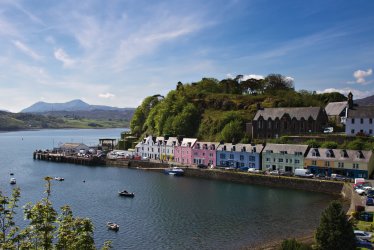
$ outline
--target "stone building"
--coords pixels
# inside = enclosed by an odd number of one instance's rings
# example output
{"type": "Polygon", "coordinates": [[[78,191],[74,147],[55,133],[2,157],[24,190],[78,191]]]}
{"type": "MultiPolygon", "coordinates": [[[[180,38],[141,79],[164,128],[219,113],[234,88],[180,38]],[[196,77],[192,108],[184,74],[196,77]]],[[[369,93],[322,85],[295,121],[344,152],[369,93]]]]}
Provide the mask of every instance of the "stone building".
{"type": "Polygon", "coordinates": [[[247,124],[247,133],[253,138],[276,138],[283,135],[303,134],[310,133],[319,133],[323,131],[324,127],[326,127],[328,122],[328,118],[324,109],[320,107],[291,107],[287,108],[266,108],[258,110],[251,124],[247,124]]]}

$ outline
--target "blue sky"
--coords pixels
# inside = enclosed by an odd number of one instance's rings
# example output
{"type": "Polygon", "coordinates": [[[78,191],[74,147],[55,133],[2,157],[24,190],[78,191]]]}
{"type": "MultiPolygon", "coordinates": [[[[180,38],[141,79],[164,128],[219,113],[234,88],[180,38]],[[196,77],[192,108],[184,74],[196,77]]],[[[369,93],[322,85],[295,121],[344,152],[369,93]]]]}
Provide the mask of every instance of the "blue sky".
{"type": "Polygon", "coordinates": [[[322,92],[337,90],[344,94],[352,91],[356,99],[374,94],[374,77],[372,73],[374,54],[374,1],[370,0],[318,0],[310,1],[292,0],[288,1],[268,0],[177,0],[173,1],[114,0],[79,1],[73,0],[50,1],[32,0],[0,0],[0,108],[15,112],[27,107],[38,101],[53,102],[63,102],[78,99],[94,104],[122,107],[137,107],[146,96],[166,93],[175,88],[178,81],[185,83],[198,81],[204,77],[213,77],[219,80],[240,74],[257,77],[265,76],[271,73],[278,73],[293,78],[297,90],[304,89],[322,92]]]}

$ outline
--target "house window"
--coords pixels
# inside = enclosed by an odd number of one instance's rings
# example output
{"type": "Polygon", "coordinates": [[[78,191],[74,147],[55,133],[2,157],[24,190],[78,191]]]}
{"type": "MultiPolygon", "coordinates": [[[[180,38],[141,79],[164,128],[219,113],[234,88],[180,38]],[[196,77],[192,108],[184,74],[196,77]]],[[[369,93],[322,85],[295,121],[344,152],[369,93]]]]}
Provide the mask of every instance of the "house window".
{"type": "Polygon", "coordinates": [[[363,124],[363,118],[360,118],[360,123],[363,124]]]}
{"type": "Polygon", "coordinates": [[[240,163],[240,166],[243,167],[244,167],[244,163],[240,163]]]}
{"type": "Polygon", "coordinates": [[[279,162],[283,162],[283,159],[279,158],[278,161],[279,162]]]}
{"type": "Polygon", "coordinates": [[[355,124],[355,119],[353,117],[351,120],[352,125],[353,124],[355,124]]]}
{"type": "Polygon", "coordinates": [[[249,161],[255,161],[255,156],[249,156],[249,161]]]}
{"type": "Polygon", "coordinates": [[[270,162],[271,161],[270,158],[266,158],[266,162],[270,162]]]}
{"type": "Polygon", "coordinates": [[[244,160],[244,156],[242,155],[240,155],[240,160],[243,161],[244,160]]]}
{"type": "Polygon", "coordinates": [[[372,132],[372,129],[369,129],[369,134],[372,134],[373,130],[372,132]]]}
{"type": "Polygon", "coordinates": [[[232,154],[230,154],[230,159],[234,159],[234,155],[232,154]]]}
{"type": "Polygon", "coordinates": [[[220,154],[220,158],[223,159],[225,159],[225,154],[220,154]]]}
{"type": "Polygon", "coordinates": [[[268,127],[270,130],[272,126],[271,125],[271,121],[268,121],[268,127]]]}
{"type": "Polygon", "coordinates": [[[372,124],[372,118],[369,118],[369,123],[372,124]]]}
{"type": "Polygon", "coordinates": [[[328,161],[326,161],[325,164],[326,167],[329,167],[330,166],[330,162],[328,161]]]}
{"type": "Polygon", "coordinates": [[[312,165],[316,166],[317,165],[315,160],[312,160],[312,165]]]}
{"type": "Polygon", "coordinates": [[[354,134],[355,132],[355,130],[353,129],[351,129],[351,134],[354,134]]]}
{"type": "Polygon", "coordinates": [[[295,164],[299,164],[300,162],[300,160],[296,159],[295,160],[295,164]]]}

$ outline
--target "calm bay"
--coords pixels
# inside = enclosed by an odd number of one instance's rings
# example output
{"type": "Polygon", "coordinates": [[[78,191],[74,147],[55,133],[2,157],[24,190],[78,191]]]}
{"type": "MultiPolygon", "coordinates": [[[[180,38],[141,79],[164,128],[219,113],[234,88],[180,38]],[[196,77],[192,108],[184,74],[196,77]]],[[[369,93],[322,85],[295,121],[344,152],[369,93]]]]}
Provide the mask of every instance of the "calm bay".
{"type": "MultiPolygon", "coordinates": [[[[98,144],[98,138],[118,138],[123,129],[109,129],[89,130],[49,130],[8,132],[0,133],[0,190],[10,196],[12,187],[9,183],[9,173],[13,172],[21,191],[21,206],[30,201],[35,202],[44,196],[44,176],[60,176],[65,178],[64,182],[53,181],[52,190],[52,200],[56,209],[68,203],[76,216],[91,218],[95,226],[95,242],[100,247],[105,240],[112,240],[114,249],[235,249],[264,243],[268,241],[307,234],[318,224],[321,212],[334,197],[329,195],[286,189],[281,189],[183,177],[179,178],[155,172],[103,166],[96,167],[57,163],[33,160],[32,154],[35,149],[50,149],[66,142],[82,142],[90,146],[98,144]],[[136,193],[134,199],[118,197],[118,191],[123,189],[136,193]],[[107,221],[112,221],[121,225],[118,232],[108,231],[105,225],[107,221]]],[[[17,222],[22,225],[26,225],[19,210],[17,222]]]]}

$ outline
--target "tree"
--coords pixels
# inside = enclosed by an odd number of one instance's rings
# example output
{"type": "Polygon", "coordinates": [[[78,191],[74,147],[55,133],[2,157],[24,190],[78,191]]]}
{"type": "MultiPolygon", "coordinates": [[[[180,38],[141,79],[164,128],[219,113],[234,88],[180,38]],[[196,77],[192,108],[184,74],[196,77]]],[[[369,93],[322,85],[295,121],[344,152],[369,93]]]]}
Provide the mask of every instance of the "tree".
{"type": "Polygon", "coordinates": [[[286,77],[280,74],[270,74],[264,79],[266,86],[266,91],[281,90],[292,90],[294,89],[293,82],[292,78],[286,77]]]}
{"type": "Polygon", "coordinates": [[[339,146],[338,145],[336,142],[332,141],[326,141],[322,143],[321,146],[322,148],[335,149],[339,146]]]}
{"type": "Polygon", "coordinates": [[[309,139],[311,140],[307,140],[306,143],[309,147],[314,148],[319,148],[321,145],[322,144],[314,139],[309,139]]]}
{"type": "Polygon", "coordinates": [[[229,142],[236,143],[240,141],[243,136],[243,130],[242,123],[238,120],[234,120],[225,125],[221,133],[221,140],[229,142]]]}
{"type": "Polygon", "coordinates": [[[320,224],[317,229],[315,236],[317,248],[321,250],[348,250],[355,249],[355,244],[356,242],[355,237],[351,223],[348,221],[344,211],[343,211],[341,203],[337,201],[332,201],[329,205],[323,212],[321,217],[320,224]]]}
{"type": "MultiPolygon", "coordinates": [[[[90,250],[96,249],[93,234],[94,228],[90,219],[86,218],[74,218],[69,206],[61,207],[62,213],[59,217],[49,199],[51,192],[51,177],[46,177],[46,197],[34,204],[28,203],[24,208],[25,219],[30,221],[28,226],[22,230],[15,224],[13,218],[20,196],[20,192],[19,188],[14,188],[11,199],[5,196],[0,192],[0,249],[62,249],[66,250],[85,249],[90,250]]],[[[107,250],[111,248],[111,241],[106,241],[102,249],[107,250]]]]}

